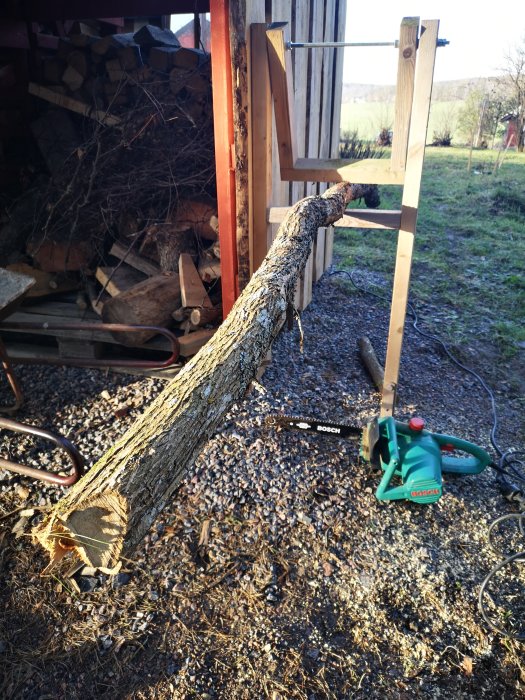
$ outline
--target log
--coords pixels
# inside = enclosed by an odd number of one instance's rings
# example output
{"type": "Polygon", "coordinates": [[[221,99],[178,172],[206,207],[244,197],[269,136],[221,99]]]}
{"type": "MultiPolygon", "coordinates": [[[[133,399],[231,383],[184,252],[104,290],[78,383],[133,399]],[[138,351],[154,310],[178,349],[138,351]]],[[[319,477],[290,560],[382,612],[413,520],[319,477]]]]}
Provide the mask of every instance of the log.
{"type": "Polygon", "coordinates": [[[134,34],[134,41],[142,47],[149,48],[155,46],[166,46],[179,47],[180,43],[174,33],[168,29],[163,29],[153,25],[145,25],[134,34]]]}
{"type": "Polygon", "coordinates": [[[216,204],[194,200],[180,200],[178,204],[173,223],[176,231],[182,231],[191,230],[201,237],[207,240],[216,241],[218,237],[218,227],[217,208],[216,204]]]}
{"type": "Polygon", "coordinates": [[[147,532],[158,515],[171,501],[178,486],[208,438],[216,431],[227,412],[237,402],[242,400],[282,325],[286,309],[293,299],[296,282],[309,256],[317,229],[339,219],[347,203],[360,196],[361,186],[339,183],[322,195],[306,198],[293,207],[281,226],[269,252],[220,327],[194,358],[189,361],[135,423],[80,481],[55,505],[43,521],[33,529],[34,538],[49,552],[51,564],[72,553],[88,565],[107,571],[114,570],[121,556],[129,556],[147,532]]]}
{"type": "Polygon", "coordinates": [[[198,271],[200,276],[203,281],[209,283],[220,278],[221,276],[221,265],[220,260],[213,258],[209,259],[205,259],[199,262],[198,271]]]}
{"type": "MultiPolygon", "coordinates": [[[[115,323],[169,327],[171,320],[171,312],[181,305],[179,276],[175,273],[170,273],[149,278],[112,298],[105,303],[102,312],[102,318],[105,323],[115,323]]],[[[121,343],[132,347],[141,345],[156,334],[149,331],[142,332],[117,332],[111,334],[121,343]]]]}
{"type": "Polygon", "coordinates": [[[384,382],[384,371],[378,360],[370,339],[364,336],[359,339],[358,344],[361,357],[376,387],[380,391],[382,391],[384,382]]]}
{"type": "Polygon", "coordinates": [[[195,326],[203,326],[207,324],[212,323],[218,319],[221,314],[221,307],[207,308],[195,308],[191,311],[190,318],[191,323],[195,326]]]}

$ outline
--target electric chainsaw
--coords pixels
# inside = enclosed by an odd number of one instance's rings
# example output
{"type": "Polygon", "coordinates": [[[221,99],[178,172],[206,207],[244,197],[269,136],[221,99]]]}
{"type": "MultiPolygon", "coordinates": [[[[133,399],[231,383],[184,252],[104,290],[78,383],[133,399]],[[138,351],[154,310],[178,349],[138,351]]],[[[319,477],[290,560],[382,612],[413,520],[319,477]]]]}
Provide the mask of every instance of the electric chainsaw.
{"type": "Polygon", "coordinates": [[[414,417],[407,423],[396,421],[391,417],[375,418],[363,428],[313,419],[282,416],[273,416],[267,420],[271,424],[307,432],[312,432],[342,438],[361,437],[361,457],[384,471],[376,493],[378,500],[397,500],[404,499],[419,503],[434,503],[442,496],[442,472],[464,475],[481,473],[492,461],[488,453],[477,445],[450,435],[433,433],[425,429],[425,422],[420,418],[414,417]],[[454,452],[466,453],[470,456],[453,456],[454,452]]]}

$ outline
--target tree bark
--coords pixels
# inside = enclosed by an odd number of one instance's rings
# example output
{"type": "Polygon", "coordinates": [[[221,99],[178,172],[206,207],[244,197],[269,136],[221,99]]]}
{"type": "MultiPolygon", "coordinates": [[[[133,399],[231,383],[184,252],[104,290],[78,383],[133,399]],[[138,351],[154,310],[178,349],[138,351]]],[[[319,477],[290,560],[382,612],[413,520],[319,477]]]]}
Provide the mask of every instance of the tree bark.
{"type": "Polygon", "coordinates": [[[363,186],[339,183],[320,196],[309,197],[296,204],[288,213],[267,256],[214,336],[165,388],[133,426],[56,505],[43,522],[32,531],[37,541],[47,549],[53,562],[72,551],[89,565],[108,570],[116,565],[121,555],[128,556],[147,532],[157,516],[172,499],[176,489],[208,438],[214,433],[228,410],[243,398],[281,327],[288,304],[293,301],[296,281],[307,261],[317,229],[340,219],[348,202],[364,195],[363,186]]]}

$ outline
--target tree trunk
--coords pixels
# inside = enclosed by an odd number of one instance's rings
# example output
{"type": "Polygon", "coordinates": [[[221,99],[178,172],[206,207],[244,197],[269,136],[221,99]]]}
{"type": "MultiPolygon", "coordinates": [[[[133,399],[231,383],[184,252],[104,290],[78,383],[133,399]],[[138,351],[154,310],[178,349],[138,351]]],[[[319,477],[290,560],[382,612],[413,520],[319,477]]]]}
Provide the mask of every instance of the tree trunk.
{"type": "Polygon", "coordinates": [[[73,551],[88,565],[106,569],[114,567],[121,555],[129,555],[147,532],[157,516],[172,499],[176,489],[208,438],[214,433],[228,410],[243,397],[281,327],[287,306],[293,300],[296,282],[307,261],[317,229],[340,219],[348,202],[364,195],[364,186],[339,183],[320,196],[308,197],[294,206],[286,217],[267,256],[214,336],[165,388],[133,426],[56,505],[50,514],[32,533],[48,551],[53,562],[73,551]]]}

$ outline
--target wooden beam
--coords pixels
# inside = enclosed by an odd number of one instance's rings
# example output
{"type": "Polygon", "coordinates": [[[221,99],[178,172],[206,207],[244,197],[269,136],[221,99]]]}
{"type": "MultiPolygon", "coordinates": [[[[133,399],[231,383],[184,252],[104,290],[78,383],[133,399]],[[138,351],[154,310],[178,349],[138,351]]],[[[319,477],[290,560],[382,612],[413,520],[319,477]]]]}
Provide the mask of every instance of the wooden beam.
{"type": "Polygon", "coordinates": [[[236,223],[237,277],[238,291],[242,292],[250,278],[250,202],[248,145],[249,131],[248,81],[249,77],[247,44],[249,35],[247,24],[247,2],[230,2],[229,7],[229,25],[232,83],[234,155],[236,223]]]}
{"type": "Polygon", "coordinates": [[[96,278],[106,292],[113,297],[143,281],[147,278],[144,274],[129,265],[123,263],[117,267],[107,267],[103,266],[96,269],[96,278]]]}
{"type": "Polygon", "coordinates": [[[405,182],[402,199],[401,220],[401,227],[399,231],[390,320],[381,411],[381,416],[391,416],[394,410],[407,305],[415,233],[429,113],[439,24],[439,20],[429,20],[421,22],[421,33],[417,55],[413,106],[408,145],[405,182]]]}
{"type": "Polygon", "coordinates": [[[108,253],[113,256],[124,262],[147,275],[152,276],[159,275],[161,272],[160,267],[156,264],[141,257],[128,247],[118,242],[115,242],[108,253]]]}
{"type": "Polygon", "coordinates": [[[417,47],[417,40],[419,24],[419,17],[407,17],[402,20],[400,31],[398,67],[397,76],[391,162],[393,171],[405,169],[410,122],[414,89],[414,82],[417,47]]]}
{"type": "MultiPolygon", "coordinates": [[[[280,165],[280,173],[283,180],[294,182],[306,182],[310,181],[323,183],[347,181],[364,184],[378,184],[403,185],[405,174],[401,171],[393,171],[389,160],[372,159],[356,160],[348,160],[336,158],[298,158],[296,143],[291,61],[285,44],[283,23],[274,23],[267,31],[269,68],[274,107],[280,165]]],[[[327,71],[326,81],[330,73],[327,71]]]]}
{"type": "Polygon", "coordinates": [[[221,278],[223,311],[225,318],[238,296],[237,270],[235,179],[233,156],[234,137],[233,132],[233,107],[231,61],[229,30],[229,0],[210,0],[210,13],[213,30],[211,34],[211,43],[215,152],[220,247],[221,251],[221,278]]]}
{"type": "MultiPolygon", "coordinates": [[[[333,98],[331,132],[330,154],[332,158],[339,157],[340,132],[343,74],[344,48],[332,49],[334,53],[333,86],[333,98]]],[[[334,40],[340,42],[344,42],[345,38],[346,20],[346,10],[347,4],[346,0],[337,0],[335,16],[335,23],[336,27],[334,40]]]]}
{"type": "Polygon", "coordinates": [[[251,206],[251,274],[257,270],[264,258],[271,244],[271,230],[266,219],[266,212],[271,200],[272,184],[271,180],[272,164],[272,123],[271,100],[266,39],[266,24],[254,23],[251,28],[250,67],[251,76],[250,85],[251,143],[251,176],[250,180],[251,206]]]}
{"type": "Polygon", "coordinates": [[[92,0],[87,3],[83,0],[48,0],[44,2],[40,0],[18,0],[17,2],[3,3],[8,6],[0,11],[0,17],[13,17],[24,20],[29,17],[33,21],[43,21],[68,19],[72,20],[108,18],[106,21],[116,22],[114,18],[168,15],[175,13],[203,13],[209,11],[211,3],[207,0],[146,0],[92,0]]]}
{"type": "Polygon", "coordinates": [[[196,354],[208,341],[215,333],[216,329],[201,329],[178,337],[180,347],[179,352],[182,357],[188,357],[196,354]]]}
{"type": "MultiPolygon", "coordinates": [[[[336,228],[359,228],[382,229],[393,229],[397,230],[400,228],[401,210],[357,209],[354,210],[347,210],[343,217],[332,224],[336,228]]],[[[290,207],[271,207],[268,212],[268,219],[269,223],[281,223],[290,207]]]]}
{"type": "Polygon", "coordinates": [[[296,160],[293,168],[281,168],[281,177],[286,180],[295,181],[336,182],[346,181],[363,184],[403,185],[404,174],[400,172],[393,172],[389,160],[377,159],[366,159],[353,161],[341,159],[325,159],[305,158],[296,160]]]}
{"type": "Polygon", "coordinates": [[[269,68],[270,72],[271,88],[273,97],[277,132],[280,165],[281,169],[288,169],[293,168],[297,157],[297,150],[295,133],[294,102],[293,88],[291,79],[292,71],[290,52],[286,50],[284,35],[284,23],[273,23],[267,31],[269,68]]]}
{"type": "Polygon", "coordinates": [[[119,117],[109,114],[103,110],[94,110],[91,105],[67,96],[60,94],[49,88],[32,82],[28,84],[28,92],[33,95],[66,109],[83,115],[108,126],[114,126],[122,122],[119,117]]]}

